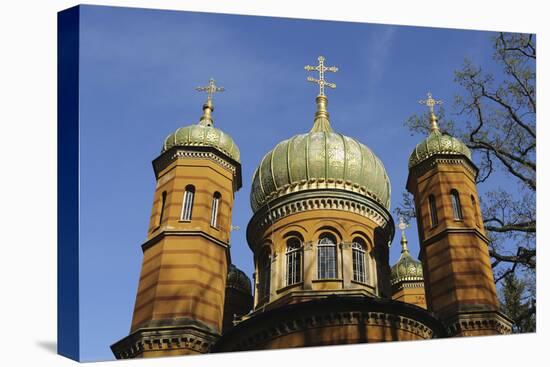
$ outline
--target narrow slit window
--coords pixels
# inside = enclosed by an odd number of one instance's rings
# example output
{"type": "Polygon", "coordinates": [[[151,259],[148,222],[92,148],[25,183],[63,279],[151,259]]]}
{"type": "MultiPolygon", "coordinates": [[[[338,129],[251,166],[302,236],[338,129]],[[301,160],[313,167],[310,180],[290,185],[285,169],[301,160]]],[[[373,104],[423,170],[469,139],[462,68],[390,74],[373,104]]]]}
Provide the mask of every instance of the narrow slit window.
{"type": "Polygon", "coordinates": [[[462,220],[463,218],[460,202],[458,190],[453,189],[450,194],[451,198],[452,207],[453,211],[453,215],[455,220],[462,220]]]}
{"type": "Polygon", "coordinates": [[[188,185],[185,189],[182,208],[181,220],[184,221],[190,221],[192,217],[192,213],[195,193],[195,189],[193,185],[188,185]]]}
{"type": "Polygon", "coordinates": [[[317,246],[318,262],[318,279],[331,279],[336,278],[337,271],[336,264],[336,238],[331,234],[326,233],[320,236],[319,241],[317,246]]]}
{"type": "Polygon", "coordinates": [[[437,207],[435,197],[432,195],[430,195],[429,198],[429,204],[431,223],[432,227],[433,227],[437,226],[438,222],[437,207]]]}
{"type": "Polygon", "coordinates": [[[215,228],[218,228],[218,224],[219,208],[221,200],[221,194],[218,192],[216,192],[213,197],[212,203],[211,222],[211,226],[215,228]]]}
{"type": "Polygon", "coordinates": [[[267,302],[269,299],[270,290],[271,266],[271,257],[269,251],[264,251],[259,259],[258,268],[259,277],[258,282],[258,302],[261,304],[267,302]]]}
{"type": "Polygon", "coordinates": [[[287,271],[287,285],[290,285],[302,282],[302,248],[300,240],[294,237],[287,241],[286,259],[287,271]]]}
{"type": "Polygon", "coordinates": [[[367,279],[366,274],[367,274],[366,265],[366,245],[364,240],[360,238],[354,238],[352,245],[352,252],[353,280],[358,282],[365,283],[367,279]]]}
{"type": "Polygon", "coordinates": [[[162,194],[161,205],[159,219],[158,225],[160,226],[163,220],[165,208],[166,203],[167,193],[165,190],[162,194]]]}
{"type": "Polygon", "coordinates": [[[479,228],[480,226],[480,222],[479,217],[478,210],[477,206],[476,201],[473,195],[471,195],[472,208],[474,213],[475,221],[476,224],[479,228]]]}

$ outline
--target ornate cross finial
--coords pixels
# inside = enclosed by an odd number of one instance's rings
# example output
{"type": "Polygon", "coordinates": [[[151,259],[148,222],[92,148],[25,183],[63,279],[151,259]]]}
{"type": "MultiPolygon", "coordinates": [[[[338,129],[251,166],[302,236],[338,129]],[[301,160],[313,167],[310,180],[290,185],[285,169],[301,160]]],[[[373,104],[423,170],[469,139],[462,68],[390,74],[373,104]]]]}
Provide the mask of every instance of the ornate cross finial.
{"type": "Polygon", "coordinates": [[[224,92],[226,88],[222,87],[219,87],[215,85],[215,80],[212,78],[210,78],[208,86],[204,87],[197,87],[196,90],[200,92],[207,92],[207,101],[212,101],[212,99],[213,93],[218,92],[224,92]]]}
{"type": "Polygon", "coordinates": [[[319,64],[316,66],[307,65],[303,68],[308,71],[317,71],[319,74],[319,80],[309,76],[307,77],[307,81],[319,84],[319,90],[320,88],[319,96],[325,96],[324,92],[325,86],[332,88],[336,88],[336,84],[329,82],[324,79],[324,74],[326,71],[333,72],[337,72],[338,68],[334,66],[328,67],[324,65],[325,58],[322,56],[318,57],[319,64]]]}
{"type": "Polygon", "coordinates": [[[434,106],[436,105],[440,105],[444,102],[442,101],[433,99],[432,95],[429,91],[427,94],[428,98],[425,100],[420,100],[419,102],[420,104],[424,104],[429,107],[430,113],[430,120],[431,126],[430,128],[431,132],[438,134],[439,133],[439,129],[437,123],[437,118],[434,112],[434,106]]]}
{"type": "Polygon", "coordinates": [[[399,221],[398,227],[403,233],[409,226],[405,221],[403,216],[400,216],[399,221]]]}
{"type": "Polygon", "coordinates": [[[434,106],[442,104],[444,102],[441,100],[437,100],[433,99],[431,92],[428,92],[427,94],[428,98],[425,100],[420,100],[419,103],[421,104],[425,104],[429,109],[431,114],[434,114],[434,106]]]}
{"type": "Polygon", "coordinates": [[[408,251],[406,235],[405,237],[405,231],[409,226],[405,221],[404,217],[402,216],[400,216],[398,226],[401,231],[401,238],[402,252],[408,251]]]}
{"type": "Polygon", "coordinates": [[[205,126],[213,126],[213,120],[211,114],[214,109],[213,105],[212,100],[213,93],[218,92],[224,92],[226,88],[216,86],[213,78],[210,78],[208,86],[204,87],[200,87],[194,88],[200,92],[207,92],[207,100],[203,106],[203,114],[200,120],[199,124],[205,126]]]}

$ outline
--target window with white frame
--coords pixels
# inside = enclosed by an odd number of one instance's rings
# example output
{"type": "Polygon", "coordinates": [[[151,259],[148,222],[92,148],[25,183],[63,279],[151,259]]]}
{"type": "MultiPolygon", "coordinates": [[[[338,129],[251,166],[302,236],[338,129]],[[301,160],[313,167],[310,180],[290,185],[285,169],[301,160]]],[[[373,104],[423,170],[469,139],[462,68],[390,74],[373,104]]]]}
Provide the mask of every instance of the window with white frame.
{"type": "Polygon", "coordinates": [[[319,241],[317,247],[318,279],[332,279],[337,277],[336,258],[336,240],[335,236],[329,233],[325,233],[320,236],[319,241]]]}
{"type": "Polygon", "coordinates": [[[213,197],[212,203],[211,222],[211,226],[215,228],[218,228],[218,220],[219,208],[221,200],[221,194],[218,192],[216,192],[213,197]]]}
{"type": "Polygon", "coordinates": [[[182,210],[181,215],[181,220],[184,221],[190,221],[192,217],[192,213],[195,193],[195,187],[192,185],[188,185],[185,189],[183,200],[182,210]]]}
{"type": "Polygon", "coordinates": [[[457,220],[461,220],[463,219],[458,190],[454,189],[453,188],[450,193],[453,212],[454,219],[457,220]]]}
{"type": "Polygon", "coordinates": [[[361,238],[358,237],[353,240],[352,247],[352,256],[353,276],[353,280],[362,283],[366,283],[367,279],[366,253],[367,247],[365,241],[361,238]]]}
{"type": "Polygon", "coordinates": [[[287,240],[286,257],[287,281],[287,285],[290,285],[302,282],[302,249],[301,242],[297,237],[292,237],[287,240]]]}

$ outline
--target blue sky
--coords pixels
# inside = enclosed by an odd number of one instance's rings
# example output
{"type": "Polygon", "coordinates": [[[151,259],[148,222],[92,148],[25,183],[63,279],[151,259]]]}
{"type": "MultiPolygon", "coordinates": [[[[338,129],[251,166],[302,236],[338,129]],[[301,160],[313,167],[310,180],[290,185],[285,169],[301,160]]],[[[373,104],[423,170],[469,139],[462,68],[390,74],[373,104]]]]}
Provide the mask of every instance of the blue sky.
{"type": "MultiPolygon", "coordinates": [[[[233,224],[240,227],[231,237],[233,262],[251,276],[252,256],[245,239],[245,230],[252,213],[249,204],[250,185],[253,173],[263,156],[280,141],[311,129],[315,107],[316,86],[305,81],[304,64],[316,64],[317,55],[325,56],[327,65],[339,66],[339,73],[329,73],[327,79],[337,84],[337,89],[328,91],[332,127],[337,131],[357,139],[371,148],[384,164],[391,181],[393,211],[405,189],[408,155],[423,136],[413,136],[403,124],[411,114],[425,112],[418,102],[430,90],[437,99],[444,99],[449,115],[454,95],[461,92],[452,75],[467,57],[476,64],[490,68],[491,60],[490,32],[258,17],[122,8],[83,6],[81,14],[81,119],[80,123],[81,203],[81,350],[83,360],[113,360],[109,345],[128,334],[142,259],[141,244],[145,241],[155,184],[151,162],[160,152],[164,138],[175,129],[198,121],[205,95],[194,90],[212,77],[227,91],[215,96],[214,125],[233,136],[241,151],[243,187],[236,195],[233,224]]],[[[411,251],[418,255],[416,224],[412,222],[408,234],[411,251]]],[[[391,249],[391,264],[397,260],[400,251],[398,233],[391,249]]]]}

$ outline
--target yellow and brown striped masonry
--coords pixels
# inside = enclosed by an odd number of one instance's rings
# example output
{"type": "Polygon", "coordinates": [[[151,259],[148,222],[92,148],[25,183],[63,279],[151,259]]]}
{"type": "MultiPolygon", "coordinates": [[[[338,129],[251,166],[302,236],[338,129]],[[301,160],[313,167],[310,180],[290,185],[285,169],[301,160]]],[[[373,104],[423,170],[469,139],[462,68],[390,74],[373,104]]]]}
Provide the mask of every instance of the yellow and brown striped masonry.
{"type": "MultiPolygon", "coordinates": [[[[222,328],[226,280],[228,267],[229,251],[228,247],[234,194],[233,173],[228,168],[209,160],[197,158],[181,158],[175,160],[157,175],[158,179],[154,196],[146,245],[142,247],[144,252],[131,327],[131,334],[145,328],[154,328],[158,325],[182,327],[182,320],[190,319],[196,321],[195,325],[205,325],[205,331],[209,336],[221,333],[222,328]],[[194,197],[191,220],[182,220],[183,201],[187,185],[194,185],[194,197]],[[215,194],[221,196],[218,207],[217,226],[211,226],[213,198],[215,194]]],[[[194,353],[197,350],[179,346],[142,354],[141,357],[194,353]]]]}
{"type": "Polygon", "coordinates": [[[227,270],[226,249],[200,236],[192,236],[178,237],[166,236],[153,246],[145,250],[132,323],[132,331],[149,321],[179,317],[187,317],[199,320],[217,330],[221,330],[221,324],[223,317],[224,292],[227,270]]]}
{"type": "MultiPolygon", "coordinates": [[[[466,167],[468,161],[463,164],[435,164],[428,170],[416,176],[414,170],[410,172],[407,188],[414,196],[418,219],[417,223],[421,242],[421,257],[423,264],[426,298],[428,309],[434,312],[443,319],[451,318],[468,309],[486,310],[488,315],[498,311],[499,307],[483,224],[480,216],[479,203],[474,173],[466,167]],[[462,219],[455,218],[451,198],[451,190],[458,191],[462,219]],[[438,223],[435,226],[432,222],[429,201],[430,194],[435,198],[438,223]]],[[[498,333],[496,329],[491,331],[492,335],[498,333]]]]}
{"type": "Polygon", "coordinates": [[[414,284],[416,283],[412,283],[407,286],[403,286],[396,289],[392,294],[392,299],[395,300],[412,304],[426,309],[425,289],[422,283],[414,284]]]}

